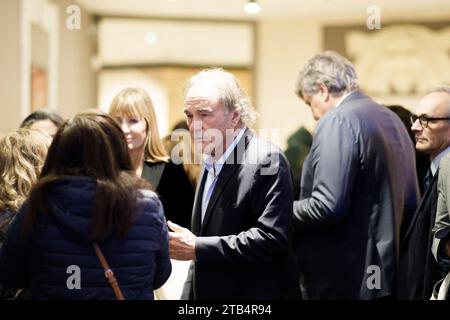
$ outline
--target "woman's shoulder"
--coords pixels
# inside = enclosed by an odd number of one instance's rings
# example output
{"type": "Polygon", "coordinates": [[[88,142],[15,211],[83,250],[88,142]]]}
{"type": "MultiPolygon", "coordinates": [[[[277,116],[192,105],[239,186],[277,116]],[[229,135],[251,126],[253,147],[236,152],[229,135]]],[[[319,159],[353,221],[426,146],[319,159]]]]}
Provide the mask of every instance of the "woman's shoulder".
{"type": "Polygon", "coordinates": [[[158,205],[159,199],[157,195],[154,191],[147,189],[138,189],[137,192],[137,200],[139,205],[158,205]]]}
{"type": "Polygon", "coordinates": [[[4,210],[0,210],[0,221],[5,220],[3,219],[8,219],[14,215],[15,213],[14,211],[7,209],[2,209],[4,210]]]}
{"type": "Polygon", "coordinates": [[[147,189],[138,189],[137,196],[138,194],[138,200],[144,201],[148,201],[150,202],[156,200],[154,199],[158,199],[158,197],[154,191],[147,189]]]}
{"type": "Polygon", "coordinates": [[[149,223],[155,220],[159,221],[159,223],[163,224],[165,219],[162,204],[158,197],[156,193],[150,190],[144,189],[138,189],[137,196],[137,209],[139,220],[145,224],[149,223]]]}
{"type": "Polygon", "coordinates": [[[6,232],[15,215],[15,212],[6,209],[2,211],[0,211],[0,233],[6,234],[6,232]]]}
{"type": "Polygon", "coordinates": [[[138,189],[137,194],[137,200],[138,210],[146,212],[159,213],[163,214],[163,211],[161,202],[157,194],[153,191],[146,189],[138,189]]]}

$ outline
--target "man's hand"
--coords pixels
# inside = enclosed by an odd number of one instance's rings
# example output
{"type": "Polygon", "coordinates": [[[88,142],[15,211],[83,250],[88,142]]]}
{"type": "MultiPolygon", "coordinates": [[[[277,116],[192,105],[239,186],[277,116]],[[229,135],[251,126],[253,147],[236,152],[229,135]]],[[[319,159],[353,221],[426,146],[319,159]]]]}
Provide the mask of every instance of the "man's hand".
{"type": "Polygon", "coordinates": [[[195,242],[196,236],[189,230],[169,221],[167,221],[168,227],[174,232],[169,232],[169,242],[170,258],[177,260],[195,260],[195,242]]]}

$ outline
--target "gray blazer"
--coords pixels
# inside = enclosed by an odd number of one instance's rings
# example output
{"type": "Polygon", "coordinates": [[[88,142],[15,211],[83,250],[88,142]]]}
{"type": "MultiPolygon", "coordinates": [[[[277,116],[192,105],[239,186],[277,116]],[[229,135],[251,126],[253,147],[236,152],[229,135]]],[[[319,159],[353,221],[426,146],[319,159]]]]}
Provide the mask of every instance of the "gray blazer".
{"type": "Polygon", "coordinates": [[[450,261],[448,257],[443,256],[443,252],[440,252],[441,248],[444,243],[443,239],[448,239],[450,234],[450,226],[449,205],[447,202],[450,196],[450,156],[448,155],[441,160],[440,165],[438,181],[438,200],[435,224],[433,230],[433,240],[432,251],[434,256],[438,262],[444,262],[448,264],[450,261]]]}
{"type": "Polygon", "coordinates": [[[194,204],[192,226],[193,233],[198,236],[196,240],[196,261],[191,266],[181,299],[276,299],[299,298],[299,291],[295,267],[295,261],[290,243],[290,234],[292,214],[293,188],[289,165],[285,157],[278,148],[254,136],[251,131],[247,130],[223,167],[211,196],[203,221],[201,222],[201,202],[205,177],[204,173],[198,187],[194,204]]]}
{"type": "Polygon", "coordinates": [[[309,168],[309,172],[304,171],[303,188],[301,200],[294,202],[294,225],[296,229],[295,240],[297,247],[300,279],[309,299],[371,299],[395,294],[400,225],[404,214],[413,214],[418,201],[419,192],[415,168],[415,157],[414,148],[405,126],[395,114],[360,92],[354,92],[344,99],[341,105],[333,109],[323,116],[318,123],[310,154],[304,167],[309,168]]]}

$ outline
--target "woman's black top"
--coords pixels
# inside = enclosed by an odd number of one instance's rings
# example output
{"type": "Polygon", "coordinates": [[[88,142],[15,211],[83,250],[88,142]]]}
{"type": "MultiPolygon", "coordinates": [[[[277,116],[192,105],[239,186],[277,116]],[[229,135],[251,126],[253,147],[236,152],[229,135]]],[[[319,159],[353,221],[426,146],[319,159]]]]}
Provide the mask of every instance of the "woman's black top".
{"type": "Polygon", "coordinates": [[[166,219],[184,227],[190,229],[192,210],[194,199],[194,189],[187,176],[181,164],[179,165],[175,164],[171,161],[167,162],[162,162],[152,163],[145,161],[142,174],[142,178],[146,180],[151,184],[158,195],[159,196],[163,206],[166,219]]]}

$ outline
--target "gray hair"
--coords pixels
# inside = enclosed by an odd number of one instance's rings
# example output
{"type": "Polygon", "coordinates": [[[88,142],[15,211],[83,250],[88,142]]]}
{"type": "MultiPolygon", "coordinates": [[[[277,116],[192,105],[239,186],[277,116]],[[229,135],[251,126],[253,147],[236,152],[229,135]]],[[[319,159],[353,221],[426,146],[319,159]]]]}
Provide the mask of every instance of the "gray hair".
{"type": "Polygon", "coordinates": [[[196,83],[204,81],[212,83],[220,90],[221,94],[220,98],[224,105],[225,109],[231,112],[236,111],[240,113],[242,123],[248,126],[252,125],[256,120],[257,114],[251,104],[251,100],[245,92],[237,78],[231,73],[226,71],[222,68],[209,68],[201,71],[189,79],[185,87],[184,94],[185,98],[190,88],[196,83]]]}
{"type": "Polygon", "coordinates": [[[353,91],[358,90],[357,77],[353,66],[350,61],[333,51],[327,51],[321,54],[318,54],[311,58],[300,73],[295,90],[298,96],[303,99],[303,92],[311,96],[318,92],[318,84],[323,83],[329,90],[332,96],[337,96],[341,94],[353,91]]]}

